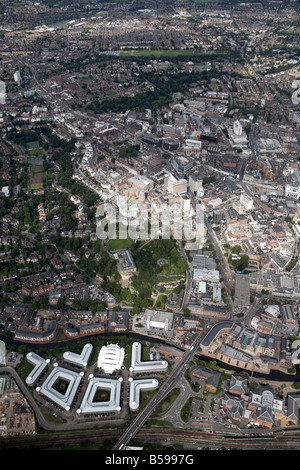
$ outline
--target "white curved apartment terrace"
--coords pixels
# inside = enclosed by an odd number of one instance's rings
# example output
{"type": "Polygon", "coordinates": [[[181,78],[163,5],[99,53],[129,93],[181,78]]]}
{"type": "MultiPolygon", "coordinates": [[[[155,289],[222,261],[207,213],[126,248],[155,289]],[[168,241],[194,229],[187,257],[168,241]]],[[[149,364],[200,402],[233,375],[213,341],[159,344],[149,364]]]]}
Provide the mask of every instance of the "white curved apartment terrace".
{"type": "MultiPolygon", "coordinates": [[[[77,410],[78,415],[96,413],[119,412],[121,409],[121,389],[123,380],[122,376],[118,379],[112,378],[95,377],[90,373],[86,390],[80,406],[77,410]],[[99,389],[109,391],[109,399],[105,401],[96,401],[95,397],[99,389]]],[[[65,411],[70,411],[77,391],[81,382],[84,378],[85,372],[77,372],[67,369],[54,362],[54,367],[42,384],[35,390],[49,399],[65,411]],[[63,393],[61,393],[57,385],[59,381],[63,381],[67,384],[63,393]]],[[[110,374],[122,368],[124,359],[124,349],[115,344],[101,347],[98,357],[97,366],[102,369],[105,373],[110,374]]],[[[141,361],[142,347],[140,342],[134,342],[132,346],[130,373],[150,373],[164,371],[168,369],[168,364],[166,360],[158,361],[141,361]]],[[[129,403],[130,409],[136,411],[140,405],[140,393],[143,391],[156,389],[159,385],[158,379],[144,378],[134,379],[130,376],[129,403]]],[[[32,386],[37,382],[41,375],[50,364],[50,360],[41,357],[35,353],[31,352],[26,355],[27,360],[35,366],[26,379],[27,385],[32,386]]],[[[86,368],[93,349],[92,345],[88,343],[84,347],[80,355],[70,352],[65,352],[63,356],[66,361],[81,367],[86,368]]]]}
{"type": "Polygon", "coordinates": [[[83,347],[81,354],[78,354],[71,352],[68,351],[63,354],[63,357],[66,361],[71,363],[82,367],[86,367],[90,358],[93,348],[92,344],[88,343],[83,347]]]}
{"type": "Polygon", "coordinates": [[[159,381],[156,379],[147,378],[139,379],[134,380],[131,376],[129,379],[130,385],[129,406],[132,411],[136,411],[139,408],[140,404],[140,393],[143,391],[147,391],[156,389],[159,385],[159,381]]]}
{"type": "Polygon", "coordinates": [[[41,386],[38,391],[62,408],[69,411],[73,401],[78,388],[83,376],[83,373],[79,373],[65,369],[65,368],[57,366],[52,371],[41,386]],[[56,389],[55,385],[59,380],[64,381],[68,383],[65,393],[63,394],[56,389]]]}
{"type": "Polygon", "coordinates": [[[129,370],[134,373],[154,372],[167,370],[168,366],[168,362],[164,360],[154,361],[155,360],[145,361],[141,360],[142,351],[142,347],[140,342],[134,342],[132,346],[131,362],[131,366],[129,370]]]}
{"type": "Polygon", "coordinates": [[[27,385],[32,385],[36,382],[38,378],[47,367],[50,362],[49,358],[46,360],[35,353],[33,352],[29,352],[26,356],[27,360],[32,364],[35,366],[29,375],[27,376],[26,381],[27,385]]]}
{"type": "Polygon", "coordinates": [[[121,388],[122,378],[114,379],[95,377],[91,377],[90,379],[80,407],[77,411],[78,414],[105,413],[103,412],[119,412],[121,409],[120,404],[121,392],[121,388]],[[94,401],[96,394],[99,389],[109,391],[109,400],[105,401],[94,401]]]}

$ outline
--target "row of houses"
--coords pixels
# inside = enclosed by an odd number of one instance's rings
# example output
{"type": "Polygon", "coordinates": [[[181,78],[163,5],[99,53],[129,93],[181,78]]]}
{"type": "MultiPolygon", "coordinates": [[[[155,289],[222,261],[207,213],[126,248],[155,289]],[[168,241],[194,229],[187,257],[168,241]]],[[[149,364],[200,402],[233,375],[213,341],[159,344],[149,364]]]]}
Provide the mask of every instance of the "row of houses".
{"type": "Polygon", "coordinates": [[[99,318],[94,322],[67,322],[64,327],[64,331],[67,337],[74,338],[93,334],[104,333],[105,331],[114,332],[120,332],[129,330],[130,324],[130,317],[128,311],[114,311],[110,312],[102,312],[99,318]]]}
{"type": "MultiPolygon", "coordinates": [[[[64,325],[64,332],[68,338],[74,338],[107,332],[116,332],[127,331],[129,328],[129,313],[126,311],[113,311],[111,312],[99,312],[96,321],[80,321],[66,322],[64,325]]],[[[15,332],[15,339],[22,341],[37,343],[46,343],[52,341],[56,336],[58,332],[59,324],[57,320],[52,320],[44,323],[44,328],[38,327],[34,324],[25,328],[21,324],[15,332]]]]}

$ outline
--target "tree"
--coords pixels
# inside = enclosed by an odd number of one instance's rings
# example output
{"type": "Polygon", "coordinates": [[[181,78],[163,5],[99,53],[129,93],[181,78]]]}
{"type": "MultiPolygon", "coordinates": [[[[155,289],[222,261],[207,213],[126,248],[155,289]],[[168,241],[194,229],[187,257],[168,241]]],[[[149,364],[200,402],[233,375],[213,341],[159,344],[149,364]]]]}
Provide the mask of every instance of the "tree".
{"type": "Polygon", "coordinates": [[[80,310],[81,308],[81,303],[79,299],[74,299],[72,303],[72,309],[75,310],[80,310]]]}
{"type": "Polygon", "coordinates": [[[47,309],[49,306],[49,299],[45,297],[43,297],[40,302],[40,308],[43,309],[47,309]]]}
{"type": "Polygon", "coordinates": [[[33,310],[38,311],[40,307],[40,305],[38,301],[34,301],[36,302],[33,302],[32,307],[33,310]]]}
{"type": "Polygon", "coordinates": [[[138,314],[140,313],[140,308],[137,306],[136,305],[133,309],[133,314],[137,315],[138,314]]]}
{"type": "Polygon", "coordinates": [[[183,311],[185,317],[191,316],[190,315],[190,309],[188,308],[184,308],[183,311]]]}
{"type": "Polygon", "coordinates": [[[57,309],[65,309],[66,305],[66,301],[65,298],[61,297],[58,300],[56,305],[57,309]]]}
{"type": "Polygon", "coordinates": [[[242,255],[238,261],[238,266],[240,270],[243,270],[247,268],[249,260],[249,256],[247,255],[242,255]]]}

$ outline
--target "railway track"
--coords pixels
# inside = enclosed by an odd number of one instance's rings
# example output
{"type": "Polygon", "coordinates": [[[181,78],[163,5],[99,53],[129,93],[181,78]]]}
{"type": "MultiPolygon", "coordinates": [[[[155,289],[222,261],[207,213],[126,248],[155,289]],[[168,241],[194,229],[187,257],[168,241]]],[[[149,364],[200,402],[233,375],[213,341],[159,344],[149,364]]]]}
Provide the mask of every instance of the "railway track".
{"type": "Polygon", "coordinates": [[[167,446],[170,443],[178,443],[189,446],[210,447],[232,449],[255,450],[285,450],[300,449],[300,436],[255,436],[251,437],[247,436],[233,436],[210,433],[196,432],[193,430],[183,430],[173,429],[168,430],[164,428],[159,431],[155,429],[149,430],[143,429],[137,434],[136,438],[148,442],[159,442],[167,446]],[[162,442],[162,435],[164,440],[162,442]]]}
{"type": "Polygon", "coordinates": [[[58,434],[26,436],[20,436],[8,438],[2,438],[0,441],[0,450],[9,450],[13,449],[18,450],[24,450],[41,449],[57,447],[63,447],[73,445],[79,445],[87,442],[92,443],[102,443],[106,441],[116,441],[120,435],[120,431],[116,430],[107,430],[109,431],[89,432],[71,433],[67,435],[62,434],[58,434]]]}
{"type": "MultiPolygon", "coordinates": [[[[182,444],[188,449],[199,447],[203,448],[208,447],[232,449],[255,450],[291,450],[300,448],[300,436],[289,435],[261,436],[234,436],[200,432],[193,430],[171,429],[155,427],[150,429],[142,428],[137,434],[135,438],[137,442],[159,444],[160,446],[171,447],[173,443],[182,444]]],[[[19,436],[16,438],[2,438],[0,441],[0,450],[24,450],[53,448],[57,447],[61,448],[72,445],[78,445],[86,443],[102,443],[106,441],[112,443],[118,440],[122,434],[122,430],[102,430],[100,431],[90,431],[66,434],[53,434],[29,436],[19,436]]]]}

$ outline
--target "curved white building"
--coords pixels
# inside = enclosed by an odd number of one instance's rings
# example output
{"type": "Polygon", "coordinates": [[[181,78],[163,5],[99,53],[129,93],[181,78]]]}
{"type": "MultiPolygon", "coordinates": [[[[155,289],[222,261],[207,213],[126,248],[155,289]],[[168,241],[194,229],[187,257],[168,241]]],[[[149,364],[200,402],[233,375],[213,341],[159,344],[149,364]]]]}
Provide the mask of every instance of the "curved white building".
{"type": "Polygon", "coordinates": [[[124,359],[124,355],[125,353],[123,348],[121,348],[116,344],[110,344],[110,345],[102,347],[99,353],[98,360],[98,367],[103,369],[105,373],[112,374],[115,370],[119,370],[122,367],[124,359]]]}
{"type": "Polygon", "coordinates": [[[4,81],[0,81],[0,104],[4,104],[5,106],[6,102],[6,86],[4,81]]]}
{"type": "Polygon", "coordinates": [[[31,372],[27,377],[25,381],[26,381],[27,385],[33,385],[37,380],[44,370],[48,365],[50,361],[49,359],[46,360],[35,353],[33,352],[29,352],[26,356],[27,360],[32,364],[35,366],[31,372]]]}
{"type": "Polygon", "coordinates": [[[120,404],[121,390],[121,385],[122,379],[110,379],[106,378],[92,377],[90,380],[81,404],[81,407],[77,411],[78,414],[85,414],[107,412],[113,412],[121,410],[120,404]],[[105,401],[94,401],[94,398],[98,389],[106,390],[110,390],[110,396],[109,400],[105,401]]]}
{"type": "Polygon", "coordinates": [[[4,341],[0,340],[0,365],[6,365],[6,347],[4,341]]]}
{"type": "Polygon", "coordinates": [[[130,371],[135,373],[161,371],[167,370],[168,366],[168,362],[164,360],[158,361],[147,361],[141,362],[141,343],[135,341],[132,346],[131,364],[130,371]]]}
{"type": "MultiPolygon", "coordinates": [[[[295,349],[292,353],[292,363],[296,365],[300,364],[300,348],[298,345],[297,349],[295,349]]],[[[295,342],[298,343],[298,342],[299,341],[295,342]]]]}
{"type": "Polygon", "coordinates": [[[40,388],[41,393],[59,406],[67,411],[69,411],[74,398],[80,383],[82,379],[82,374],[59,367],[55,367],[40,388]],[[68,383],[67,389],[64,394],[55,389],[55,385],[58,380],[62,380],[68,383]]]}
{"type": "Polygon", "coordinates": [[[139,408],[140,404],[140,395],[141,391],[145,391],[152,390],[157,388],[159,384],[159,382],[157,379],[149,378],[134,380],[130,377],[129,379],[130,385],[129,407],[133,411],[137,410],[139,408]]]}
{"type": "Polygon", "coordinates": [[[92,344],[89,343],[84,346],[82,351],[80,355],[68,351],[63,354],[63,357],[66,361],[82,367],[86,367],[88,363],[88,361],[92,352],[93,348],[92,344]]]}

